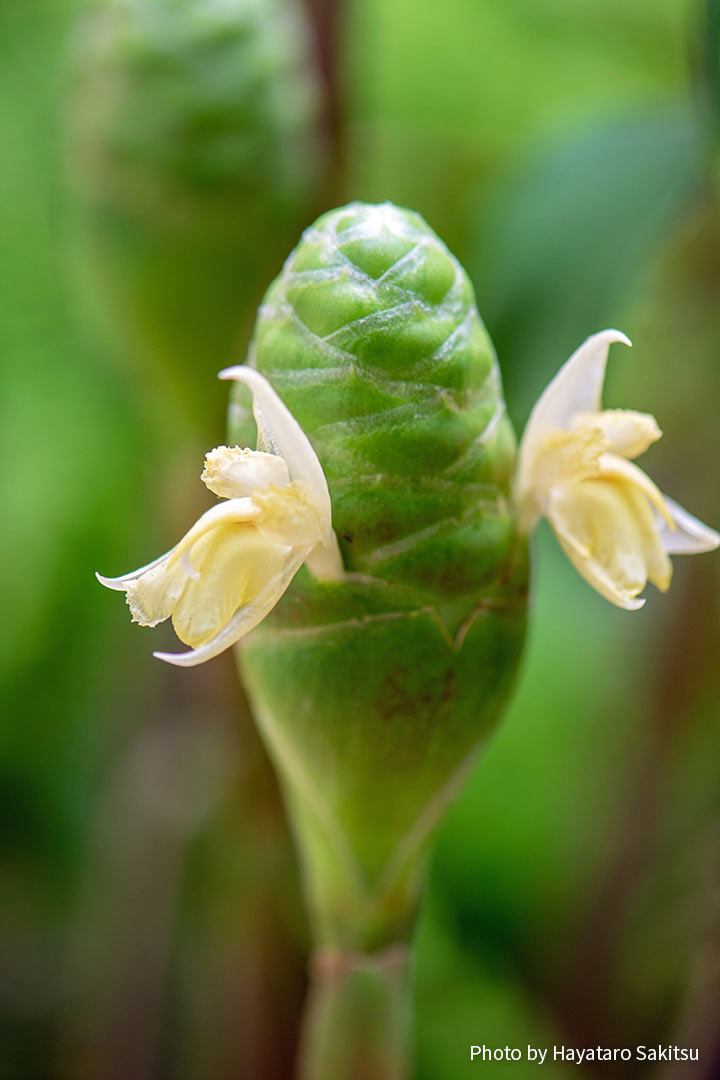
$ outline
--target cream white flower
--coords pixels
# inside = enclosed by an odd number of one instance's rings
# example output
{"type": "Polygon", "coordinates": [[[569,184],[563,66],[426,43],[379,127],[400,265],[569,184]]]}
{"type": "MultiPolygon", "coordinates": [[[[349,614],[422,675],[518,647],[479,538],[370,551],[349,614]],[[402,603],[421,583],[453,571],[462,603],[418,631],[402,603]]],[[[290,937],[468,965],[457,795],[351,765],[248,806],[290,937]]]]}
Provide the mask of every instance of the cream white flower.
{"type": "Polygon", "coordinates": [[[219,377],[243,382],[251,390],[258,433],[258,450],[219,446],[207,455],[202,480],[213,493],[226,500],[205,512],[173,549],[145,567],[113,579],[97,576],[109,588],[125,592],[134,622],[151,627],[171,617],[177,636],[192,649],[182,653],[154,653],[156,657],[181,666],[193,666],[220,654],[254,628],[274,607],[304,562],[319,579],[340,579],[343,571],[337,540],[331,524],[331,503],[325,475],[307,436],[265,378],[254,370],[240,365],[221,372],[219,377]]]}
{"type": "Polygon", "coordinates": [[[625,609],[638,609],[645,601],[637,597],[649,580],[664,592],[670,584],[672,569],[669,554],[706,552],[720,546],[720,535],[697,520],[661,492],[646,474],[631,462],[662,435],[653,416],[627,410],[601,410],[601,395],[609,346],[614,342],[632,343],[617,330],[606,330],[587,339],[560,370],[534,406],[520,445],[515,493],[520,529],[528,533],[541,515],[547,518],[567,556],[583,577],[608,600],[625,609]]]}

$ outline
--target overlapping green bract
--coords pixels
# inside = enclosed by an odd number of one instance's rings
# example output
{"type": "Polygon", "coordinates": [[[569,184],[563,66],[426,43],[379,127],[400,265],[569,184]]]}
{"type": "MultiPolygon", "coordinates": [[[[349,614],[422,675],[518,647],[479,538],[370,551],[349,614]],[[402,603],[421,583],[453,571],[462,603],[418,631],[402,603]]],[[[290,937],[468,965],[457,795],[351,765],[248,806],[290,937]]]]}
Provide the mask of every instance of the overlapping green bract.
{"type": "Polygon", "coordinates": [[[81,91],[76,107],[77,149],[86,183],[99,195],[113,190],[118,198],[172,215],[187,201],[205,199],[219,218],[242,216],[244,199],[293,203],[312,172],[312,144],[306,135],[314,120],[316,93],[310,68],[305,29],[293,0],[148,0],[94,0],[75,42],[76,69],[81,91]]]}
{"type": "MultiPolygon", "coordinates": [[[[472,287],[462,268],[418,215],[390,206],[354,204],[321,217],[306,233],[266,295],[256,326],[250,360],[268,377],[310,437],[326,472],[348,579],[339,584],[322,584],[301,573],[274,614],[248,639],[242,651],[245,673],[261,725],[284,780],[306,864],[308,887],[322,940],[366,949],[403,935],[412,913],[422,863],[418,856],[473,753],[500,715],[514,676],[524,632],[527,569],[524,544],[516,538],[509,496],[515,442],[504,408],[496,358],[475,306],[472,287]]],[[[239,390],[231,414],[231,438],[247,442],[247,409],[239,390]]]]}
{"type": "Polygon", "coordinates": [[[507,504],[515,443],[505,412],[496,357],[476,308],[472,287],[462,268],[419,216],[388,205],[371,208],[358,204],[323,216],[306,234],[266,296],[258,319],[253,349],[255,363],[269,378],[309,434],[325,468],[333,499],[333,514],[348,569],[427,592],[442,603],[481,589],[488,591],[502,575],[513,528],[507,504]]]}

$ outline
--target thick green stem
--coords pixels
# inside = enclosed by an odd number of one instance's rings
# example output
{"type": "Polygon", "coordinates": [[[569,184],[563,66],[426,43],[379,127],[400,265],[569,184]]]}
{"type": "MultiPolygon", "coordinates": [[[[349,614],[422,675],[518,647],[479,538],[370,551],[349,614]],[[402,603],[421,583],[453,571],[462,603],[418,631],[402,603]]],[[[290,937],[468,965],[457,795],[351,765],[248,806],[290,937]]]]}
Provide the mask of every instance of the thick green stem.
{"type": "Polygon", "coordinates": [[[310,989],[303,1025],[298,1080],[403,1080],[408,1074],[409,985],[408,970],[409,952],[405,946],[397,945],[376,954],[346,953],[320,949],[313,958],[310,989]]]}

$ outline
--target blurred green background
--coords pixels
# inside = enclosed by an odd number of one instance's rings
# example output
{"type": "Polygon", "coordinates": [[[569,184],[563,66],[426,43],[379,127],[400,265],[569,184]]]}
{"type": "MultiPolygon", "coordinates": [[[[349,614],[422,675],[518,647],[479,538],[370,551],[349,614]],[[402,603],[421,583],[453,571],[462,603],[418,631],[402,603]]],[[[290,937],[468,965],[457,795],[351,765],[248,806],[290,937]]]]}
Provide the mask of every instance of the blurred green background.
{"type": "MultiPolygon", "coordinates": [[[[168,548],[205,505],[199,474],[203,451],[224,440],[225,391],[213,373],[245,352],[256,304],[305,225],[319,212],[350,199],[390,200],[419,210],[469,269],[503,368],[509,409],[519,429],[547,380],[585,335],[612,324],[628,332],[635,348],[611,355],[606,402],[655,413],[666,436],[643,461],[659,484],[710,525],[720,526],[720,210],[717,198],[717,12],[699,0],[502,0],[307,0],[136,0],[94,5],[75,0],[7,0],[0,8],[0,236],[3,649],[1,740],[0,1077],[290,1078],[307,942],[291,849],[275,789],[227,656],[192,671],[167,670],[150,657],[167,639],[131,628],[126,609],[95,583],[92,572],[118,573],[168,548]]],[[[611,608],[574,573],[546,529],[536,537],[535,602],[526,660],[514,705],[443,828],[432,870],[415,967],[415,1076],[423,1080],[470,1077],[469,1046],[684,1044],[701,1049],[697,1066],[620,1065],[624,1076],[711,1077],[720,1069],[720,703],[718,558],[676,559],[672,591],[633,615],[611,608]]],[[[523,1075],[536,1066],[497,1063],[493,1076],[523,1075]]],[[[548,1078],[591,1071],[546,1063],[548,1078]]]]}

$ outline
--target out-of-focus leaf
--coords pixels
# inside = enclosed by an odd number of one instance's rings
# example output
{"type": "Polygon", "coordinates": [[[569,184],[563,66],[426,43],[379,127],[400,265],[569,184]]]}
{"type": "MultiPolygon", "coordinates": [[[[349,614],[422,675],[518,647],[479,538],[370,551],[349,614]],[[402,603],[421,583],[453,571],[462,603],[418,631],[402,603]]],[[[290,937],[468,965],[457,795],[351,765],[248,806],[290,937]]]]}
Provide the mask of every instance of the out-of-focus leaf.
{"type": "Polygon", "coordinates": [[[420,211],[464,263],[469,251],[465,214],[480,184],[486,185],[517,147],[539,137],[546,139],[579,124],[585,127],[612,111],[662,103],[685,82],[688,45],[696,12],[693,0],[606,0],[602,5],[566,0],[508,0],[493,3],[476,0],[447,0],[419,5],[417,0],[360,0],[352,5],[349,41],[353,75],[350,85],[352,154],[349,163],[352,196],[372,201],[387,199],[420,211]]]}
{"type": "Polygon", "coordinates": [[[451,933],[443,918],[441,901],[430,897],[418,927],[415,994],[421,1022],[416,1025],[416,1080],[461,1080],[477,1076],[481,1069],[499,1080],[512,1080],[533,1073],[539,1066],[527,1061],[527,1046],[550,1050],[541,1071],[546,1080],[563,1080],[571,1075],[582,1077],[585,1071],[553,1060],[552,1046],[563,1042],[546,1001],[535,1000],[511,966],[478,950],[469,956],[465,942],[462,947],[451,940],[451,933]],[[483,1045],[491,1049],[519,1049],[523,1055],[520,1061],[470,1059],[470,1047],[483,1045]]]}
{"type": "Polygon", "coordinates": [[[579,343],[592,332],[619,321],[642,272],[676,226],[699,184],[702,141],[692,114],[683,108],[624,117],[544,148],[503,177],[482,209],[470,270],[476,285],[480,305],[501,358],[508,399],[515,420],[524,420],[532,404],[555,371],[579,343]]]}

